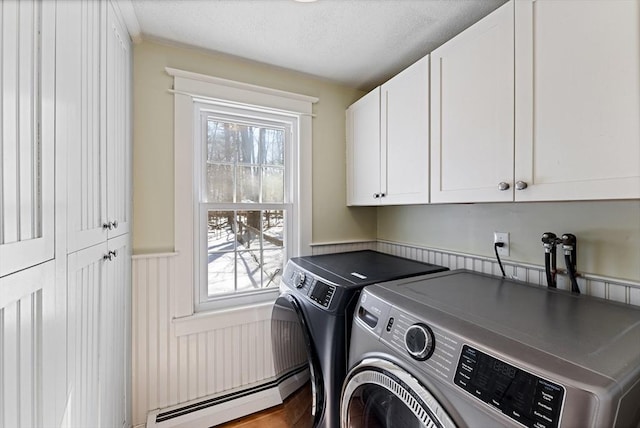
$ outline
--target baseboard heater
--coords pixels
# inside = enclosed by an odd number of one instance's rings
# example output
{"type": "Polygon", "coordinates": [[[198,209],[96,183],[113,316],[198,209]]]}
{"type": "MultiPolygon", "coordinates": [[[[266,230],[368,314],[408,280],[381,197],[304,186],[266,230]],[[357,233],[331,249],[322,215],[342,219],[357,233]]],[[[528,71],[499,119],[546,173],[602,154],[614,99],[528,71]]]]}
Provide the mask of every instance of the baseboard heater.
{"type": "Polygon", "coordinates": [[[206,428],[222,423],[281,404],[283,393],[285,397],[289,394],[283,391],[295,390],[309,379],[308,365],[303,365],[288,372],[279,377],[260,383],[219,394],[165,409],[155,410],[148,413],[146,428],[206,428]]]}

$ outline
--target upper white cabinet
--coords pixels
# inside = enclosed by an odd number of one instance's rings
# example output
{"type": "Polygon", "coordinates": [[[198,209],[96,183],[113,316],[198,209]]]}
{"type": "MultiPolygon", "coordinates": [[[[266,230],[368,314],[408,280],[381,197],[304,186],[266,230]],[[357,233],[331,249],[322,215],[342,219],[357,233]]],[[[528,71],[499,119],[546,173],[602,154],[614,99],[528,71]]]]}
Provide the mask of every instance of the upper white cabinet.
{"type": "Polygon", "coordinates": [[[347,205],[378,205],[380,190],[380,88],[377,87],[348,108],[346,112],[347,147],[347,205]]]}
{"type": "Polygon", "coordinates": [[[515,192],[516,200],[560,200],[640,198],[640,3],[636,0],[592,1],[559,0],[551,1],[515,1],[515,66],[516,72],[515,113],[515,180],[529,183],[525,190],[515,192]]]}
{"type": "Polygon", "coordinates": [[[640,23],[640,3],[634,0],[605,1],[545,0],[519,0],[505,5],[432,53],[431,202],[486,202],[640,198],[640,23]]]}
{"type": "Polygon", "coordinates": [[[129,232],[130,216],[130,99],[130,48],[128,36],[121,25],[111,3],[85,0],[61,5],[68,8],[68,13],[62,19],[68,22],[59,36],[69,43],[59,55],[66,59],[58,62],[59,85],[63,88],[67,101],[63,119],[67,125],[68,163],[67,167],[68,187],[68,252],[72,252],[129,232]]]}
{"type": "Polygon", "coordinates": [[[347,205],[385,205],[427,203],[429,195],[429,171],[428,167],[429,147],[429,59],[428,55],[356,102],[347,111],[347,205]]]}
{"type": "Polygon", "coordinates": [[[429,170],[428,166],[429,152],[429,57],[428,55],[385,83],[381,87],[381,195],[380,201],[382,205],[427,203],[429,199],[429,170]]]}
{"type": "Polygon", "coordinates": [[[27,1],[0,1],[0,28],[2,32],[2,47],[0,57],[0,140],[0,277],[41,263],[54,258],[54,148],[55,42],[55,9],[49,2],[27,1]]]}
{"type": "Polygon", "coordinates": [[[514,56],[513,3],[508,3],[432,52],[431,57],[431,202],[512,201],[513,195],[514,121],[514,56]],[[499,183],[503,183],[503,191],[498,190],[499,183]]]}

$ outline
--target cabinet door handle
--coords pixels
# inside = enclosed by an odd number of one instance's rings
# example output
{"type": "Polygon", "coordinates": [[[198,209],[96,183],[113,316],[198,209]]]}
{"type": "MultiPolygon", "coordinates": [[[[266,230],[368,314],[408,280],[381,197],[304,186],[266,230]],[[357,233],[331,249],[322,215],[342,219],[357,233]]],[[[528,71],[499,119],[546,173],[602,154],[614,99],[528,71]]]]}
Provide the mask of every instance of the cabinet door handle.
{"type": "Polygon", "coordinates": [[[103,223],[103,229],[106,230],[112,230],[118,227],[118,222],[116,221],[112,221],[114,222],[109,222],[103,223]]]}
{"type": "Polygon", "coordinates": [[[515,185],[517,191],[518,190],[523,190],[527,188],[528,186],[528,184],[526,182],[522,181],[517,181],[515,185]]]}
{"type": "Polygon", "coordinates": [[[510,187],[509,183],[505,182],[500,182],[498,185],[498,190],[501,191],[505,191],[509,189],[510,187]]]}
{"type": "Polygon", "coordinates": [[[381,193],[380,196],[381,198],[386,196],[386,194],[385,193],[381,193]]]}
{"type": "Polygon", "coordinates": [[[373,196],[374,198],[378,198],[381,196],[377,193],[374,193],[373,196]]]}
{"type": "Polygon", "coordinates": [[[103,260],[107,261],[111,261],[113,259],[113,255],[112,252],[108,252],[107,254],[103,255],[103,260]]]}

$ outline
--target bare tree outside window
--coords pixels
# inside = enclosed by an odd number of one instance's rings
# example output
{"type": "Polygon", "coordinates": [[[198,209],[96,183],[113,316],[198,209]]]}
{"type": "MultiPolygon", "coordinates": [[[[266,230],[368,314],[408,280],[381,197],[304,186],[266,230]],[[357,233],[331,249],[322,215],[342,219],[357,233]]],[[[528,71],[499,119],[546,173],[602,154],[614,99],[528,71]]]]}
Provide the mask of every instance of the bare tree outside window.
{"type": "Polygon", "coordinates": [[[263,289],[279,285],[285,253],[284,236],[286,216],[285,204],[285,167],[286,129],[255,124],[250,124],[209,117],[206,121],[206,202],[209,206],[217,204],[234,204],[235,209],[208,209],[207,214],[207,263],[208,295],[212,296],[263,289]],[[282,205],[282,209],[272,209],[274,205],[282,205]]]}

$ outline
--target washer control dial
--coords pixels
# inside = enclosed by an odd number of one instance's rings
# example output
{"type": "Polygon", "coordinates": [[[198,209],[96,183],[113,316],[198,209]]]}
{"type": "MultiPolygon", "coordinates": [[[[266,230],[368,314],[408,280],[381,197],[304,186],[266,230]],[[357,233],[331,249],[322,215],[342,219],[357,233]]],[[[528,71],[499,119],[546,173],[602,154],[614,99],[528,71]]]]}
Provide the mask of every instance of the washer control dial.
{"type": "Polygon", "coordinates": [[[414,359],[422,361],[427,359],[432,355],[435,348],[435,338],[431,329],[426,324],[414,324],[409,327],[405,333],[404,340],[405,348],[414,359]]]}
{"type": "Polygon", "coordinates": [[[302,288],[305,282],[306,278],[306,276],[304,272],[300,271],[295,274],[293,282],[295,287],[298,288],[302,288]]]}

